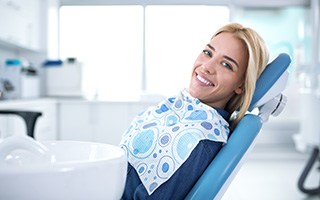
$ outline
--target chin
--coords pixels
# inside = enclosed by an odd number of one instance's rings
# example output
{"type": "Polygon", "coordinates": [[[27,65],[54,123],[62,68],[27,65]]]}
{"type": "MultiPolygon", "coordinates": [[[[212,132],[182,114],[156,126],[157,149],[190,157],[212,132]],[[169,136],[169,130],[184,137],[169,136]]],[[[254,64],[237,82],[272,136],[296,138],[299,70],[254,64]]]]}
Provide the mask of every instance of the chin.
{"type": "Polygon", "coordinates": [[[189,94],[193,97],[195,98],[199,98],[199,93],[202,93],[198,91],[200,90],[198,90],[189,88],[189,94]]]}

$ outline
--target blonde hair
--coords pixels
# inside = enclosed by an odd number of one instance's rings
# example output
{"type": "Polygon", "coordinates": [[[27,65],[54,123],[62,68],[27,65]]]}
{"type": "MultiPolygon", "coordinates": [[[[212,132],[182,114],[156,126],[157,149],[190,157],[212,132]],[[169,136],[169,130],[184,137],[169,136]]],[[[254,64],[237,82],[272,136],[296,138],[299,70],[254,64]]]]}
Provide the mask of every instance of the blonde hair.
{"type": "Polygon", "coordinates": [[[249,107],[255,88],[257,80],[266,66],[268,62],[269,58],[269,54],[266,46],[264,41],[257,32],[250,28],[245,27],[240,24],[236,23],[230,23],[220,28],[213,36],[214,37],[218,35],[223,32],[228,32],[233,34],[233,35],[244,43],[247,49],[248,57],[248,62],[245,74],[244,86],[244,90],[241,94],[235,95],[229,101],[226,106],[226,110],[231,114],[237,111],[237,113],[234,118],[231,119],[231,127],[234,127],[241,119],[246,113],[249,107]]]}

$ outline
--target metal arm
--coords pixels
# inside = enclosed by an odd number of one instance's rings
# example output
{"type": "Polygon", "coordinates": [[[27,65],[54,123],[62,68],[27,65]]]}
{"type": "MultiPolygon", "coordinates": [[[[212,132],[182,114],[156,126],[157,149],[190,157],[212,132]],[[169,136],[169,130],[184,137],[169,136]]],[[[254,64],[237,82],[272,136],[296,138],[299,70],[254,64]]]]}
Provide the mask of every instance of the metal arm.
{"type": "Polygon", "coordinates": [[[27,131],[27,135],[34,138],[34,130],[37,119],[37,118],[41,116],[43,114],[40,112],[27,111],[17,110],[0,110],[0,114],[11,115],[17,115],[23,118],[24,121],[26,125],[27,131]]]}

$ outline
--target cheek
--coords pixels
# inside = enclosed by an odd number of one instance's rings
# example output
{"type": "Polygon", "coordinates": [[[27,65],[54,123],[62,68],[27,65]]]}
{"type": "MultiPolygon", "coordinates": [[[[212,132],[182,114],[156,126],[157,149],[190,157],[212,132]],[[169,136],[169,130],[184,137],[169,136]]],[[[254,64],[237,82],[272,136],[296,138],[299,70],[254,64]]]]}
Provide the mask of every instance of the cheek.
{"type": "Polygon", "coordinates": [[[234,76],[226,73],[220,73],[220,76],[217,76],[219,82],[223,84],[225,87],[232,88],[236,88],[240,86],[241,86],[243,81],[241,79],[240,80],[238,76],[234,76]]]}
{"type": "Polygon", "coordinates": [[[193,66],[194,69],[198,66],[202,65],[203,61],[202,57],[201,59],[201,53],[196,59],[193,66]]]}
{"type": "Polygon", "coordinates": [[[233,82],[233,87],[237,93],[241,93],[242,91],[242,90],[244,83],[242,79],[238,77],[236,78],[238,79],[235,78],[234,80],[238,80],[233,82]]]}
{"type": "Polygon", "coordinates": [[[202,65],[197,62],[195,62],[192,68],[191,73],[192,76],[195,75],[196,70],[202,65]]]}

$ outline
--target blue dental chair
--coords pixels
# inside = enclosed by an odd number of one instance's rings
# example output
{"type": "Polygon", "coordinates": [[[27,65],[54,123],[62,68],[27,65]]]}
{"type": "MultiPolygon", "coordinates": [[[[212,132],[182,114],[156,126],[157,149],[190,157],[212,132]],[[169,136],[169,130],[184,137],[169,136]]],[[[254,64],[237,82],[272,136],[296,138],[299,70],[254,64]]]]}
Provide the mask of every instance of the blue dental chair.
{"type": "Polygon", "coordinates": [[[261,75],[257,82],[255,92],[249,108],[249,112],[253,111],[256,107],[259,111],[259,114],[255,114],[249,113],[244,116],[232,133],[226,145],[225,144],[195,185],[186,198],[189,200],[216,200],[221,199],[232,180],[239,170],[247,153],[254,147],[256,137],[260,131],[263,123],[267,121],[270,115],[277,116],[283,109],[286,103],[286,97],[281,94],[285,87],[288,77],[288,73],[287,69],[291,61],[290,57],[286,54],[281,54],[269,64],[261,75]]]}

